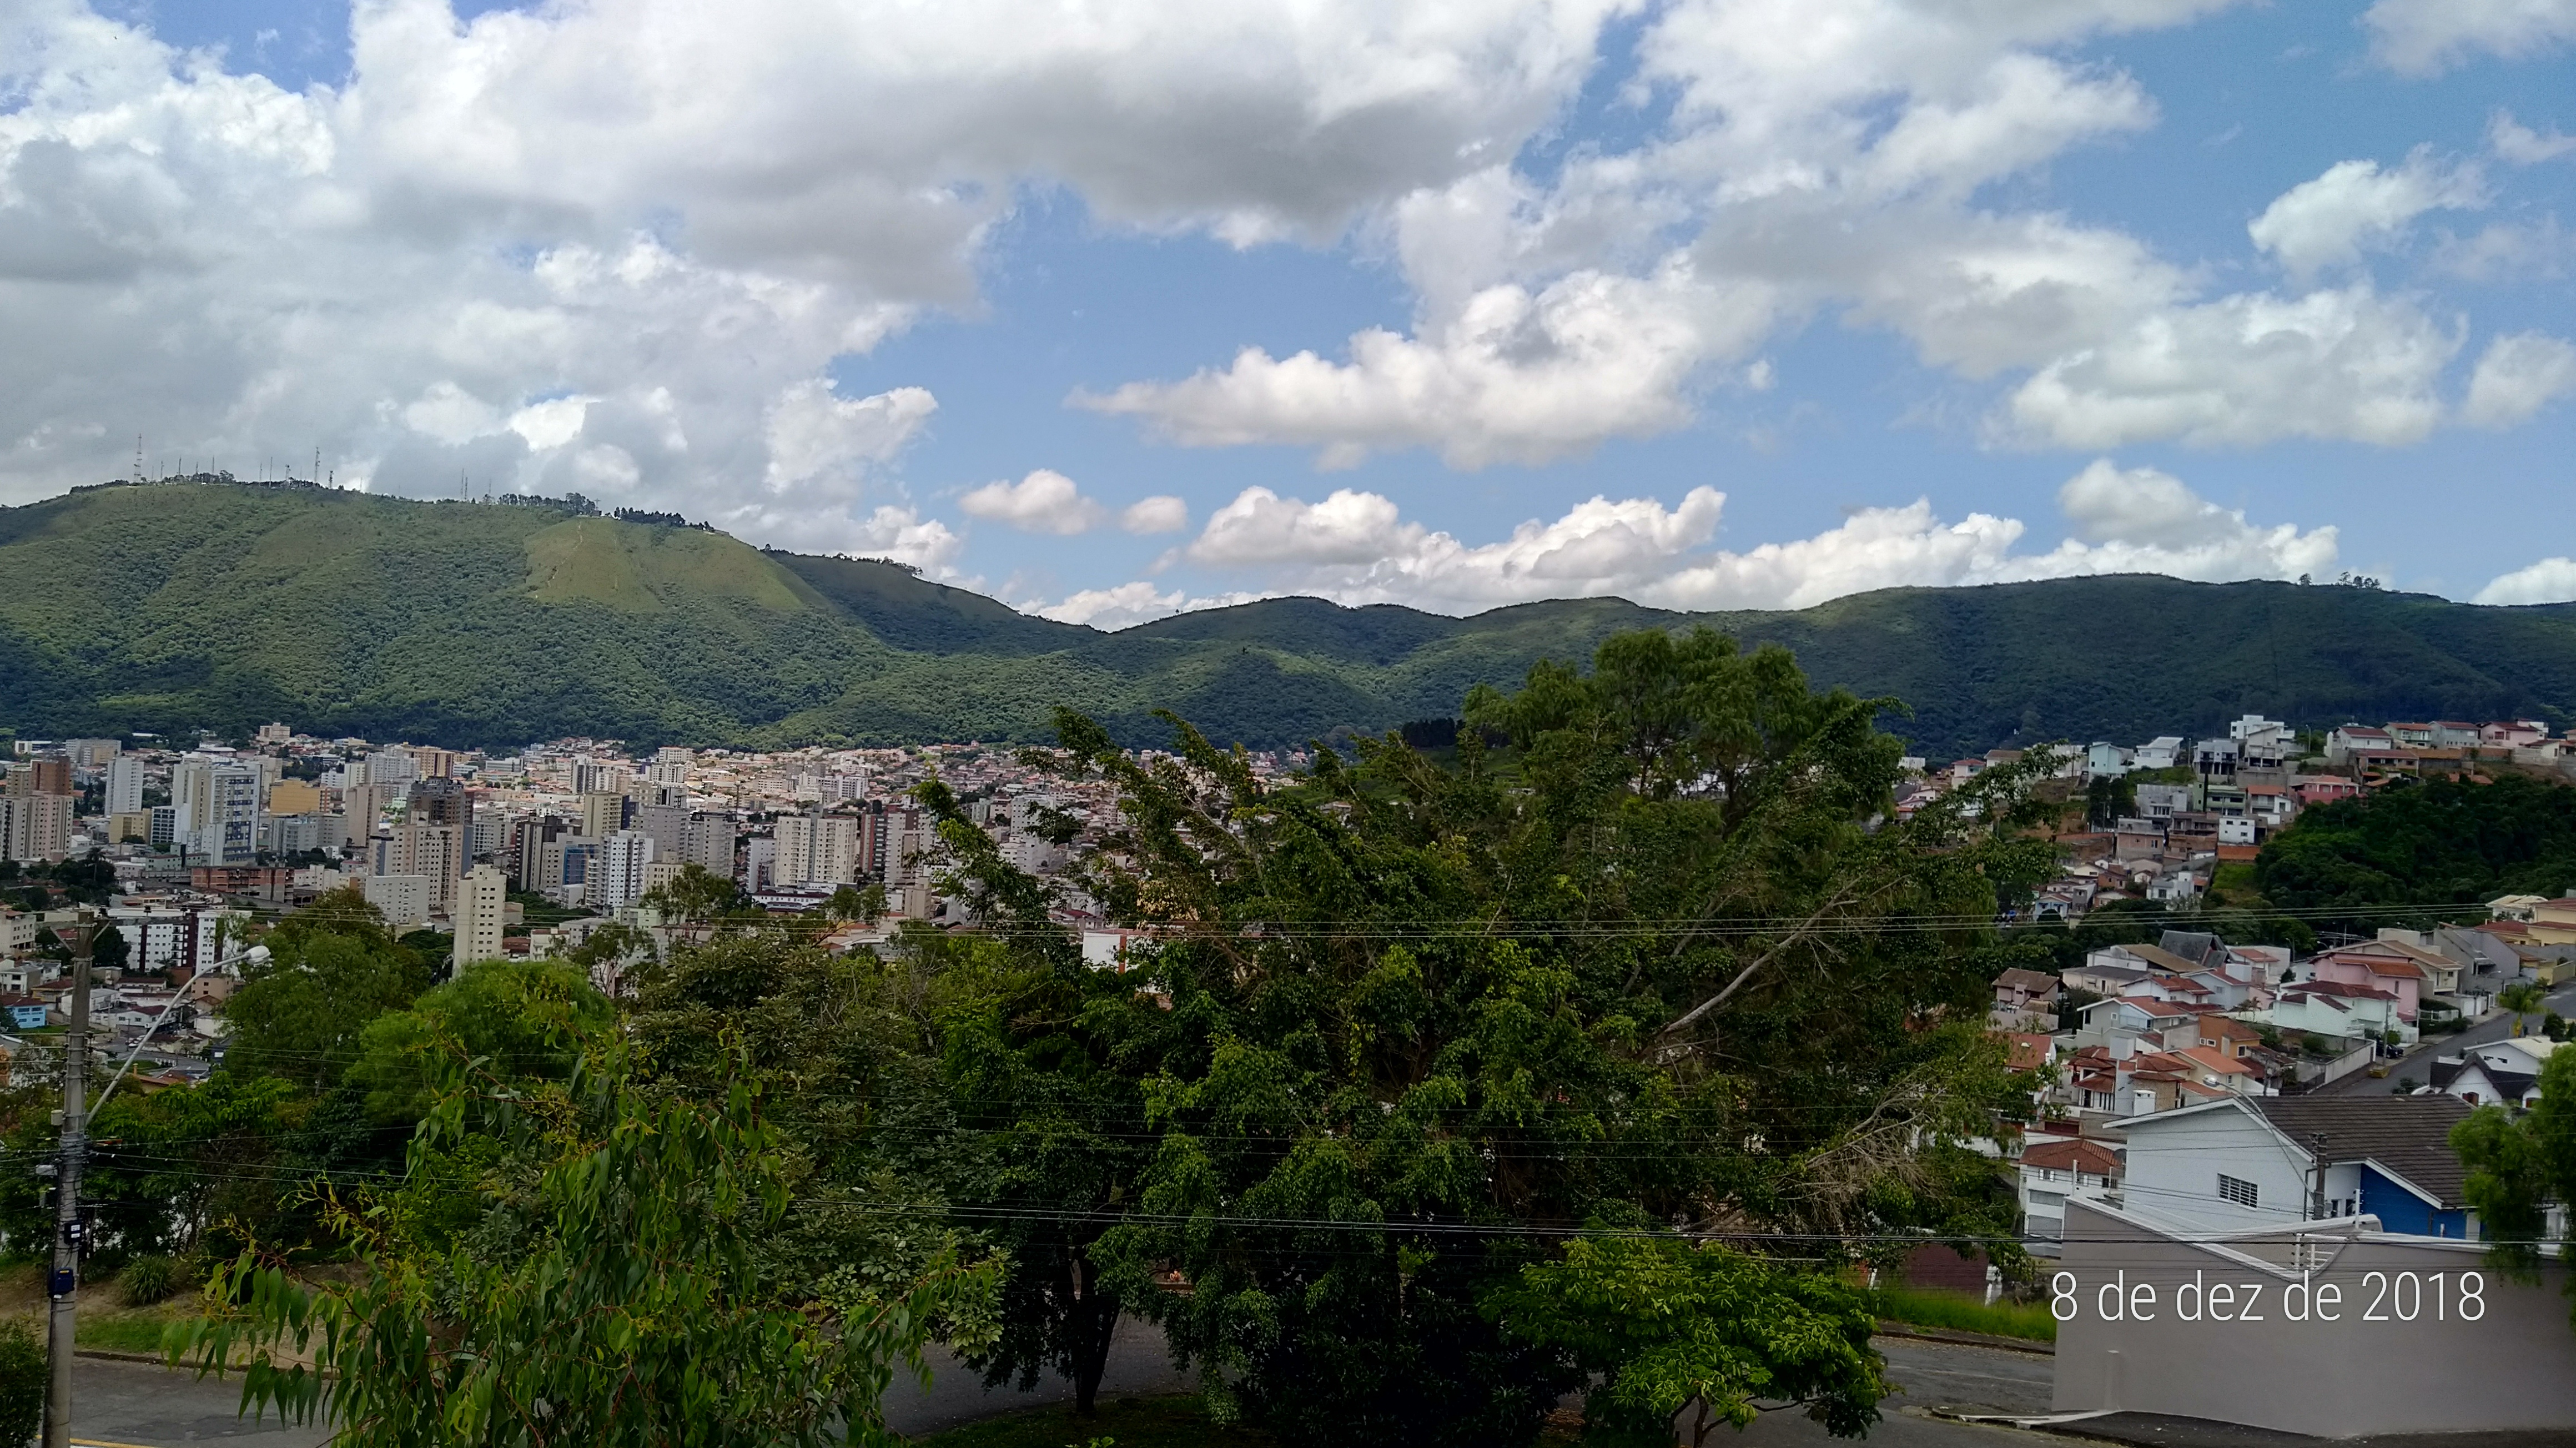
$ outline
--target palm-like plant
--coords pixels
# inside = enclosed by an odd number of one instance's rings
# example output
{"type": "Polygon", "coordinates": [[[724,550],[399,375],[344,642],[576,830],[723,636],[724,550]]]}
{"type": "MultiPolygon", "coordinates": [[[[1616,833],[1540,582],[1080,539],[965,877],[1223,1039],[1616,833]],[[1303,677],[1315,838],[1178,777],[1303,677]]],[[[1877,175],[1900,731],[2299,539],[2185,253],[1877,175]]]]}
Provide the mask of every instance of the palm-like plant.
{"type": "Polygon", "coordinates": [[[2497,1005],[2514,1013],[2513,1035],[2524,1035],[2524,1016],[2545,1009],[2545,993],[2536,981],[2518,980],[2503,987],[2497,994],[2497,1005]]]}

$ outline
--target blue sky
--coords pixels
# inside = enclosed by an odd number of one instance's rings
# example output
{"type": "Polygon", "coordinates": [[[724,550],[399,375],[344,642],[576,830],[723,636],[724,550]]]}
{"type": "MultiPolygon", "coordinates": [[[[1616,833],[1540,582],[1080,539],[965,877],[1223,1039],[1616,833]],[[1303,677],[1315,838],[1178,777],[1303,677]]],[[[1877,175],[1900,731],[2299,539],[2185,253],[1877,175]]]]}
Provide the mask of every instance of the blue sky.
{"type": "Polygon", "coordinates": [[[1142,0],[1083,11],[990,0],[939,8],[624,0],[552,6],[35,0],[0,36],[0,326],[56,345],[13,348],[0,387],[0,499],[23,500],[130,469],[140,432],[148,471],[321,455],[334,481],[417,495],[578,489],[607,504],[677,509],[767,544],[898,557],[1021,606],[1106,626],[1235,598],[1291,591],[1464,612],[1535,597],[1608,592],[1679,607],[1797,607],[1856,589],[2145,570],[2209,579],[2363,571],[2446,596],[2518,603],[2576,597],[2576,346],[2576,88],[2566,84],[2576,0],[2407,0],[2297,5],[2151,0],[1683,0],[1668,4],[1186,7],[1142,0]]]}

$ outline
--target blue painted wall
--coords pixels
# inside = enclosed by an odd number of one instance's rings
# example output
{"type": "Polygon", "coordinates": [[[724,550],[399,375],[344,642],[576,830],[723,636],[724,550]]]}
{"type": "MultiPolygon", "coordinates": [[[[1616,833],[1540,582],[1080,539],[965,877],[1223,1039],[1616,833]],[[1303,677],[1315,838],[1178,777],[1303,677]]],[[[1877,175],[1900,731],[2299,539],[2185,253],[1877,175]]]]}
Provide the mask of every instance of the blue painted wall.
{"type": "Polygon", "coordinates": [[[2424,1199],[2366,1163],[2361,1170],[2360,1211],[2379,1216],[2385,1231],[2462,1238],[2469,1236],[2465,1211],[2438,1211],[2431,1207],[2424,1199]]]}

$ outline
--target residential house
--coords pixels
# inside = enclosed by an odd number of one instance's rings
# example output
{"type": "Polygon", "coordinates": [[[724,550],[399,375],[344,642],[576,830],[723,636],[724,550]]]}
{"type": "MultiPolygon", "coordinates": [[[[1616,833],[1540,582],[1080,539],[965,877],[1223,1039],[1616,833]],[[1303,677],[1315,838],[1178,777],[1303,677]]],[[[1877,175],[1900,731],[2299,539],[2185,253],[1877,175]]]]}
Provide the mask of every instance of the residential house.
{"type": "Polygon", "coordinates": [[[2330,732],[2327,737],[2326,757],[2331,763],[2349,764],[2357,753],[2384,752],[2396,749],[2399,743],[2385,730],[2350,723],[2330,732]]]}
{"type": "Polygon", "coordinates": [[[2296,802],[2285,784],[2250,783],[2243,786],[2246,795],[2248,815],[2260,829],[2267,831],[2286,826],[2295,814],[2296,802]]]}
{"type": "Polygon", "coordinates": [[[2194,746],[2192,763],[2206,786],[2233,781],[2239,767],[2241,752],[2238,742],[2232,739],[2203,739],[2194,746]]]}
{"type": "Polygon", "coordinates": [[[2057,919],[2071,921],[2081,917],[2091,908],[2098,891],[2098,885],[2092,879],[2069,878],[2054,881],[2035,892],[2030,912],[2034,920],[2057,919]]]}
{"type": "Polygon", "coordinates": [[[2549,740],[2549,730],[2542,721],[2521,720],[2486,723],[2479,731],[2480,742],[2491,747],[2526,748],[2540,745],[2549,740]]]}
{"type": "Polygon", "coordinates": [[[2398,1000],[2392,993],[2372,987],[2327,980],[2310,980],[2284,986],[2270,1006],[2246,1014],[2247,1018],[2276,1027],[2279,1031],[2345,1041],[2384,1040],[2393,1032],[2403,1045],[2416,1039],[2415,1029],[2398,1015],[2398,1000]]]}
{"type": "Polygon", "coordinates": [[[2428,994],[2428,969],[2414,957],[2418,953],[2389,942],[2373,942],[2320,953],[2309,961],[2309,979],[2370,987],[2386,992],[2396,999],[2398,1017],[2411,1024],[2417,1021],[2423,1000],[2428,994]]]}
{"type": "Polygon", "coordinates": [[[2197,1048],[2215,1052],[2225,1057],[2241,1059],[2261,1045],[2261,1033],[2257,1028],[2243,1021],[2225,1015],[2209,1014],[2199,1018],[2197,1048]]]}
{"type": "Polygon", "coordinates": [[[2213,932],[2168,929],[2161,933],[2157,947],[2185,964],[2184,968],[2208,965],[2223,958],[2226,951],[2225,943],[2213,932]]]}
{"type": "Polygon", "coordinates": [[[2576,944],[2576,895],[2540,900],[2530,906],[2530,913],[2525,919],[2527,937],[2533,944],[2550,945],[2576,944]]]}
{"type": "Polygon", "coordinates": [[[2534,1037],[2510,1037],[2500,1041],[2467,1047],[2457,1054],[2437,1057],[2430,1072],[2432,1090],[2461,1099],[2472,1107],[2493,1103],[2526,1108],[2536,1103],[2540,1095],[2539,1077],[2542,1064],[2562,1043],[2534,1037]]]}
{"type": "Polygon", "coordinates": [[[2166,820],[2193,809],[2193,787],[2186,784],[2165,784],[2143,783],[2135,787],[2136,805],[2140,815],[2149,819],[2166,820]]]}
{"type": "Polygon", "coordinates": [[[2302,775],[2292,776],[2289,787],[2303,808],[2358,797],[2362,787],[2354,780],[2339,776],[2302,775]]]}
{"type": "Polygon", "coordinates": [[[2054,1030],[2057,1023],[2056,1004],[2063,992],[2063,983],[2058,977],[2018,967],[2005,970],[1993,981],[1994,997],[1989,1022],[1998,1030],[2026,1029],[2054,1030]]]}
{"type": "Polygon", "coordinates": [[[2164,850],[2167,828],[2163,821],[2140,817],[2122,817],[2116,823],[2114,857],[2122,861],[2152,860],[2160,857],[2164,850]]]}
{"type": "Polygon", "coordinates": [[[2421,749],[2438,747],[2437,730],[2430,722],[2390,722],[2384,726],[2385,733],[2395,747],[2409,749],[2421,749]]]}
{"type": "Polygon", "coordinates": [[[2136,768],[2135,751],[2106,742],[2097,741],[2089,746],[2084,757],[2084,771],[2087,779],[2122,776],[2136,768]]]}
{"type": "Polygon", "coordinates": [[[2064,1201],[2072,1192],[2112,1188],[2121,1180],[2120,1154],[2102,1141],[2080,1138],[2043,1141],[2024,1148],[2017,1166],[2024,1237],[2052,1243],[2063,1237],[2064,1201]]]}
{"type": "Polygon", "coordinates": [[[2535,908],[2547,902],[2551,897],[2529,894],[2509,894],[2487,902],[2491,920],[2528,923],[2533,919],[2535,908]]]}
{"type": "Polygon", "coordinates": [[[2158,770],[2176,767],[2184,758],[2184,741],[2178,736],[2161,736],[2137,748],[2134,757],[2136,768],[2140,770],[2158,770]]]}
{"type": "Polygon", "coordinates": [[[2183,865],[2163,870],[2147,888],[2147,899],[2167,904],[2186,904],[2199,898],[2206,886],[2206,880],[2192,867],[2183,865]]]}
{"type": "Polygon", "coordinates": [[[2119,963],[2106,951],[2097,951],[2089,955],[2084,965],[2064,968],[2060,974],[2061,980],[2070,987],[2099,996],[2117,997],[2127,984],[2146,979],[2150,972],[2142,967],[2119,963]]]}
{"type": "Polygon", "coordinates": [[[2432,747],[2443,749],[2467,749],[2477,747],[2483,743],[2482,726],[2471,722],[2451,720],[2436,720],[2431,725],[2433,732],[2432,747]]]}
{"type": "Polygon", "coordinates": [[[2217,1231],[2278,1227],[2304,1220],[2362,1214],[2377,1215],[2385,1231],[2457,1238],[2475,1236],[2476,1220],[2463,1195],[2464,1171],[2447,1138],[2471,1108],[2453,1096],[2230,1096],[2124,1122],[2124,1198],[2163,1216],[2217,1231]]]}
{"type": "Polygon", "coordinates": [[[2197,1012],[2191,1006],[2149,998],[2117,997],[2088,1004],[2079,1013],[2083,1021],[2078,1038],[2105,1042],[2114,1035],[2128,1036],[2150,1049],[2197,1043],[2197,1012]]]}

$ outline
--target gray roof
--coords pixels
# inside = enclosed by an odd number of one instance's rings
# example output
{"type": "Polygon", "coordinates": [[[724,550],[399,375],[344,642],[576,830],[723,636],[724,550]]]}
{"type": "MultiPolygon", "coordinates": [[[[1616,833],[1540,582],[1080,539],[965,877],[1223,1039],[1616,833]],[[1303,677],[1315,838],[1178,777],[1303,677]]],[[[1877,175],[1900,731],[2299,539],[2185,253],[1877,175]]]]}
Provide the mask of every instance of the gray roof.
{"type": "Polygon", "coordinates": [[[2454,1096],[2262,1097],[2249,1103],[2303,1151],[2316,1152],[2315,1136],[2323,1134],[2322,1155],[2333,1164],[2370,1160],[2436,1198],[2445,1210],[2463,1207],[2464,1168],[2448,1143],[2450,1129],[2468,1116],[2472,1108],[2454,1096]]]}
{"type": "Polygon", "coordinates": [[[2166,952],[2197,964],[2206,963],[2212,953],[2223,951],[2224,944],[2215,933],[2176,930],[2168,929],[2162,933],[2159,945],[2166,952]]]}

